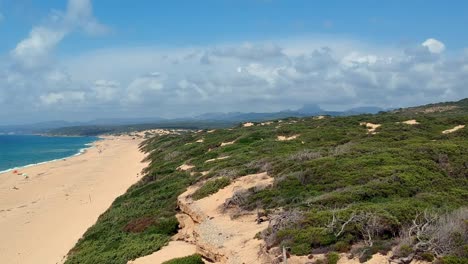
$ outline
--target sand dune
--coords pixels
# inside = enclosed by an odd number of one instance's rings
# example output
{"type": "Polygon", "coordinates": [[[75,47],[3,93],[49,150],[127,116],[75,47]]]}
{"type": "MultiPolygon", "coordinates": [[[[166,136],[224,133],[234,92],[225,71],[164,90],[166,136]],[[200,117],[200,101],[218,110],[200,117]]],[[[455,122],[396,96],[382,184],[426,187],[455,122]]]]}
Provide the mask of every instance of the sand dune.
{"type": "Polygon", "coordinates": [[[464,125],[458,125],[451,129],[449,129],[442,131],[443,134],[447,134],[452,133],[459,130],[464,128],[466,126],[464,125]]]}
{"type": "Polygon", "coordinates": [[[220,157],[206,160],[205,163],[211,162],[219,160],[221,160],[229,158],[229,156],[222,156],[224,157],[220,157]]]}
{"type": "Polygon", "coordinates": [[[140,162],[145,157],[138,149],[139,140],[133,140],[129,137],[108,137],[104,140],[97,142],[94,147],[88,150],[85,154],[67,159],[48,163],[19,170],[29,175],[29,179],[9,172],[0,175],[0,263],[19,263],[24,264],[61,263],[64,257],[82,235],[111,204],[116,197],[124,193],[128,187],[139,180],[138,174],[146,165],[140,162]]]}
{"type": "Polygon", "coordinates": [[[223,147],[224,146],[231,145],[235,143],[235,139],[234,141],[226,142],[222,142],[220,146],[223,147]]]}
{"type": "Polygon", "coordinates": [[[404,124],[412,125],[416,125],[420,123],[416,121],[418,120],[412,119],[412,120],[408,120],[401,122],[404,124]]]}
{"type": "Polygon", "coordinates": [[[189,170],[195,167],[196,166],[185,164],[180,165],[182,166],[177,167],[178,170],[185,171],[189,170]]]}
{"type": "Polygon", "coordinates": [[[376,131],[377,128],[381,127],[381,124],[376,124],[365,122],[361,122],[360,125],[365,125],[368,131],[368,134],[374,134],[378,133],[376,131]]]}
{"type": "Polygon", "coordinates": [[[289,137],[285,136],[277,136],[277,140],[280,141],[287,141],[295,139],[301,135],[294,135],[289,137]]]}

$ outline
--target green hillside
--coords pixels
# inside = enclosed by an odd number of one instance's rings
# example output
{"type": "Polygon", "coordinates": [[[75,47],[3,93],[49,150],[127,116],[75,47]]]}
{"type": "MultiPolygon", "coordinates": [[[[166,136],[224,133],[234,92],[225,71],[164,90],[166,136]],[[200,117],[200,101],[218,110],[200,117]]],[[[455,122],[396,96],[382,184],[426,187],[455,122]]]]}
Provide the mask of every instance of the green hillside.
{"type": "Polygon", "coordinates": [[[467,261],[467,225],[461,222],[461,229],[454,229],[447,233],[452,247],[442,250],[420,246],[415,239],[397,239],[415,223],[425,222],[423,216],[432,216],[438,224],[445,218],[437,216],[457,217],[461,214],[466,220],[468,195],[468,127],[463,128],[452,133],[441,133],[458,125],[468,125],[468,98],[458,102],[395,110],[387,113],[344,117],[308,118],[294,118],[274,121],[270,124],[244,127],[240,125],[232,129],[219,129],[210,133],[206,131],[154,137],[142,143],[142,149],[148,153],[149,166],[146,170],[146,176],[115,201],[112,205],[85,234],[70,253],[67,263],[125,263],[129,260],[148,254],[164,246],[177,231],[176,198],[191,184],[211,177],[222,176],[229,178],[265,171],[276,179],[271,189],[254,190],[244,193],[239,206],[245,210],[264,209],[269,214],[276,214],[281,207],[285,221],[280,228],[272,228],[259,235],[270,246],[283,245],[291,248],[292,254],[305,255],[314,252],[349,251],[352,245],[361,244],[360,248],[352,248],[364,260],[372,253],[386,251],[397,244],[402,256],[415,252],[421,258],[441,257],[447,264],[451,261],[467,261]],[[195,176],[175,169],[185,163],[194,165],[195,176]],[[375,134],[369,133],[363,122],[380,124],[375,134]],[[294,140],[278,141],[278,136],[297,136],[294,140]],[[206,163],[206,160],[224,156],[229,158],[206,163]],[[418,123],[414,125],[401,123],[414,118],[418,123]],[[221,143],[231,141],[236,143],[221,147],[221,143]],[[202,177],[202,171],[211,171],[202,177]],[[193,143],[203,138],[203,143],[193,143]]]}

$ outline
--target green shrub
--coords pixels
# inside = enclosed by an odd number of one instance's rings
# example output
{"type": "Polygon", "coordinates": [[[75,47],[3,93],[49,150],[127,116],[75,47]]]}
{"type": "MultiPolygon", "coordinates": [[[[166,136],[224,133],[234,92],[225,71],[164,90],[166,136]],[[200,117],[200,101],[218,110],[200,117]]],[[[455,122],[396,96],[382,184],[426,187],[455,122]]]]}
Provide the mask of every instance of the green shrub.
{"type": "Polygon", "coordinates": [[[332,248],[334,250],[340,252],[348,252],[351,248],[351,244],[349,242],[345,241],[339,241],[333,245],[332,248]]]}
{"type": "Polygon", "coordinates": [[[340,258],[339,254],[335,252],[330,252],[326,254],[326,256],[327,264],[336,264],[340,258]]]}
{"type": "Polygon", "coordinates": [[[217,192],[221,189],[229,185],[230,183],[230,179],[226,177],[221,177],[216,179],[207,181],[206,183],[193,193],[192,197],[194,200],[198,200],[208,196],[217,192]]]}
{"type": "Polygon", "coordinates": [[[468,257],[460,257],[449,255],[447,256],[445,256],[437,260],[437,263],[440,264],[467,264],[468,262],[468,257]]]}
{"type": "Polygon", "coordinates": [[[431,262],[435,260],[433,259],[435,259],[433,254],[428,252],[424,252],[420,254],[420,258],[424,261],[431,262]]]}
{"type": "Polygon", "coordinates": [[[204,264],[204,263],[200,255],[196,254],[190,256],[179,258],[178,258],[163,262],[162,264],[204,264]]]}
{"type": "Polygon", "coordinates": [[[329,233],[327,229],[323,228],[315,227],[309,227],[305,228],[284,229],[279,231],[277,237],[278,240],[285,240],[289,242],[285,244],[291,248],[291,253],[297,255],[305,255],[310,254],[311,250],[316,247],[324,246],[328,246],[336,242],[336,238],[333,234],[329,233]]]}
{"type": "Polygon", "coordinates": [[[406,244],[404,244],[399,246],[395,255],[399,257],[406,257],[413,253],[413,248],[410,246],[406,244]]]}

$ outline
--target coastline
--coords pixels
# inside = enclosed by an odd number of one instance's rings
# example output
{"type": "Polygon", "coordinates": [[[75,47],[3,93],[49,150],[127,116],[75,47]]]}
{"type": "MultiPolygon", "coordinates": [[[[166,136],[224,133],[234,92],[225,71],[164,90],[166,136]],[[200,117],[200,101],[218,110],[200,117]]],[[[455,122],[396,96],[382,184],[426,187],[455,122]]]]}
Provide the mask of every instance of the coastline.
{"type": "MultiPolygon", "coordinates": [[[[95,146],[95,143],[105,139],[101,136],[97,136],[95,140],[89,143],[86,143],[84,148],[80,148],[77,153],[67,156],[60,158],[53,159],[40,162],[23,165],[3,170],[0,171],[0,176],[5,173],[7,173],[15,170],[19,170],[30,167],[40,165],[46,164],[52,162],[59,161],[65,159],[67,159],[84,154],[87,150],[95,146]]],[[[41,135],[39,134],[35,136],[55,137],[53,136],[41,135]]]]}
{"type": "Polygon", "coordinates": [[[69,157],[25,166],[16,169],[28,174],[28,178],[22,177],[9,171],[1,173],[0,184],[0,232],[3,236],[0,240],[0,259],[6,263],[61,263],[65,260],[65,256],[83,234],[111,204],[114,200],[140,179],[139,174],[145,165],[142,161],[145,155],[138,150],[141,139],[134,139],[128,136],[104,136],[91,143],[92,145],[69,157]]]}

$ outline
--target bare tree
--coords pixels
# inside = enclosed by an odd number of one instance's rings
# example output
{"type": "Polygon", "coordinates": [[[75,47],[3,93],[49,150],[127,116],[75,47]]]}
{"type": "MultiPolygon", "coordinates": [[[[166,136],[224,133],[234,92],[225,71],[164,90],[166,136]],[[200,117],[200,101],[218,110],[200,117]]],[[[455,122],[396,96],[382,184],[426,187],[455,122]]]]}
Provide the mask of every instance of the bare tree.
{"type": "Polygon", "coordinates": [[[336,214],[336,208],[332,214],[332,219],[326,227],[333,232],[336,237],[340,236],[344,233],[345,229],[348,225],[353,224],[355,228],[359,230],[367,246],[372,246],[373,244],[374,238],[378,236],[385,228],[382,220],[376,213],[372,212],[352,212],[347,219],[340,219],[336,214]]]}
{"type": "Polygon", "coordinates": [[[426,210],[420,213],[418,213],[412,221],[412,225],[405,230],[406,236],[412,239],[412,248],[417,252],[430,252],[437,256],[441,256],[449,254],[455,254],[460,245],[468,243],[468,233],[467,226],[465,222],[468,218],[468,208],[462,208],[450,213],[440,215],[433,211],[426,210]]]}

